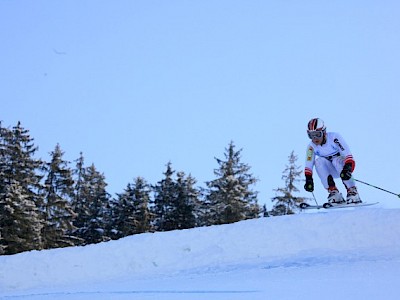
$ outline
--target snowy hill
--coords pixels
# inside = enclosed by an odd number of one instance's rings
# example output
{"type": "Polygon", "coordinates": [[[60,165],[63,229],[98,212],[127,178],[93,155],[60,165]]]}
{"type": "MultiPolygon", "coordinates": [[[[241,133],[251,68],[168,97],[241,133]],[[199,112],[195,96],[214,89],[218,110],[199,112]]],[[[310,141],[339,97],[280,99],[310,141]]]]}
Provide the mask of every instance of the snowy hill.
{"type": "Polygon", "coordinates": [[[115,241],[82,247],[27,252],[11,256],[0,256],[0,299],[243,299],[398,299],[398,284],[400,276],[400,209],[368,208],[321,211],[312,214],[304,213],[298,215],[267,218],[245,221],[233,224],[159,233],[140,234],[115,241]]]}

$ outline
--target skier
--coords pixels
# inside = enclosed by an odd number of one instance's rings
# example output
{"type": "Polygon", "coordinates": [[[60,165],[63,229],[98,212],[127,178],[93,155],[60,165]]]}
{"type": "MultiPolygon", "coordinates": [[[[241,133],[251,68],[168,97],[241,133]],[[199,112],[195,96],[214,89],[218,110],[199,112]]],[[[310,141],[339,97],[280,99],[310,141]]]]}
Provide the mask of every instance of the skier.
{"type": "Polygon", "coordinates": [[[355,166],[355,162],[348,146],[340,134],[333,132],[326,132],[326,128],[323,121],[318,118],[314,118],[309,121],[307,130],[308,136],[311,140],[307,148],[305,167],[305,172],[306,182],[304,187],[306,191],[313,192],[314,188],[313,176],[313,168],[315,164],[316,171],[323,185],[329,191],[328,199],[328,203],[335,205],[335,204],[354,203],[360,203],[362,202],[359,196],[355,182],[352,176],[355,166]],[[342,195],[337,188],[334,179],[340,177],[347,190],[347,197],[345,201],[342,195]]]}

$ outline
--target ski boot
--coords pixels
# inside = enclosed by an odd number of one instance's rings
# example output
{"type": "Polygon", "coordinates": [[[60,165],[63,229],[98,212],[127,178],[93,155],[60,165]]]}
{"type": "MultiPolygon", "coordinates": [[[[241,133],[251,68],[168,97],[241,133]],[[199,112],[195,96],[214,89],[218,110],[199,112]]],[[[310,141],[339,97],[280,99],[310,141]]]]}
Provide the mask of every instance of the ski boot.
{"type": "Polygon", "coordinates": [[[343,197],[341,193],[340,193],[336,187],[335,188],[331,188],[327,191],[329,191],[328,199],[328,203],[332,205],[345,204],[346,202],[343,197]]]}
{"type": "Polygon", "coordinates": [[[347,189],[347,194],[346,201],[347,199],[347,204],[357,204],[362,203],[362,200],[360,198],[356,187],[355,186],[347,189]]]}

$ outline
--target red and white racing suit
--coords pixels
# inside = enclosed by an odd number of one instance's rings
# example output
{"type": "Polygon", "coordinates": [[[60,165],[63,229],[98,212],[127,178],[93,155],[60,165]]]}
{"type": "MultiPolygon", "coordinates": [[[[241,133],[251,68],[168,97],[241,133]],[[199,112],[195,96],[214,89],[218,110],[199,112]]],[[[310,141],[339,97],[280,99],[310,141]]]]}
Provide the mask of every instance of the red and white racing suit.
{"type": "MultiPolygon", "coordinates": [[[[355,165],[350,149],[345,141],[340,134],[333,132],[326,132],[325,142],[321,145],[316,145],[311,141],[307,148],[305,167],[305,175],[309,175],[312,176],[314,165],[322,183],[325,188],[328,189],[328,177],[330,174],[334,178],[339,178],[344,165],[347,163],[351,163],[353,172],[355,165]]],[[[350,180],[343,181],[346,187],[350,188],[356,185],[352,177],[350,180]]]]}

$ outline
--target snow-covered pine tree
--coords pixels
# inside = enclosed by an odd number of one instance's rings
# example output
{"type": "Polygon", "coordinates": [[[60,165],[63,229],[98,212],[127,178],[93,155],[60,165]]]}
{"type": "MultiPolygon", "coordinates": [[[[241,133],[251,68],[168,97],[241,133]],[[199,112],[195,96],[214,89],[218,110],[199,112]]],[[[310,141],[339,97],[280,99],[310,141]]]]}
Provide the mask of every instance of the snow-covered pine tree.
{"type": "Polygon", "coordinates": [[[176,188],[177,186],[177,198],[176,205],[173,218],[177,229],[184,229],[193,228],[197,226],[196,217],[196,212],[199,205],[199,191],[195,186],[196,182],[195,178],[190,175],[186,176],[184,172],[178,172],[177,175],[176,188]]]}
{"type": "Polygon", "coordinates": [[[154,204],[152,208],[152,211],[154,215],[154,229],[157,231],[167,231],[176,229],[175,224],[173,218],[173,212],[176,207],[175,207],[177,196],[177,185],[173,178],[174,171],[172,168],[170,161],[167,165],[167,170],[163,173],[165,177],[155,185],[153,186],[154,198],[154,204]]]}
{"type": "Polygon", "coordinates": [[[272,198],[272,202],[276,202],[273,207],[272,211],[270,213],[275,216],[279,215],[283,215],[294,214],[298,209],[297,204],[304,202],[304,197],[296,197],[294,194],[300,191],[296,186],[296,183],[300,181],[299,177],[302,172],[299,166],[296,165],[297,157],[294,153],[294,151],[292,151],[289,157],[289,163],[283,172],[282,178],[285,183],[285,187],[276,189],[274,191],[280,194],[272,198]]]}
{"type": "Polygon", "coordinates": [[[223,224],[236,222],[242,220],[253,218],[257,218],[260,210],[257,200],[257,193],[250,188],[258,181],[253,175],[249,173],[250,169],[248,165],[241,162],[241,149],[236,152],[234,143],[230,142],[229,146],[225,150],[225,160],[216,158],[219,168],[213,171],[217,178],[207,183],[208,190],[206,197],[206,203],[208,207],[207,218],[209,224],[223,224]]]}
{"type": "Polygon", "coordinates": [[[88,203],[87,203],[85,198],[83,189],[84,185],[84,174],[86,173],[86,169],[84,165],[84,157],[81,151],[79,158],[75,160],[77,168],[73,169],[74,187],[74,194],[73,199],[71,205],[74,212],[76,216],[73,220],[73,225],[76,229],[74,230],[73,235],[80,239],[80,244],[82,245],[86,244],[83,235],[87,221],[89,213],[88,203]]]}
{"type": "Polygon", "coordinates": [[[165,174],[164,172],[165,178],[153,186],[154,195],[154,204],[152,208],[154,215],[154,220],[155,230],[160,231],[167,231],[171,230],[192,228],[196,226],[196,214],[195,209],[199,206],[199,202],[198,198],[199,192],[195,187],[196,180],[191,175],[186,176],[184,172],[177,172],[177,179],[173,179],[174,170],[172,170],[171,164],[169,161],[165,174]]]}
{"type": "Polygon", "coordinates": [[[74,235],[84,240],[83,244],[90,244],[108,240],[110,239],[106,230],[109,226],[109,216],[111,215],[110,196],[106,191],[106,184],[104,175],[97,171],[93,163],[90,167],[84,167],[84,158],[81,152],[81,154],[77,161],[75,173],[77,177],[75,187],[75,193],[72,205],[73,209],[76,214],[73,224],[77,229],[75,230],[74,235]]]}
{"type": "Polygon", "coordinates": [[[110,221],[109,216],[111,215],[110,196],[106,190],[107,183],[106,183],[104,174],[98,172],[93,163],[92,165],[88,167],[84,179],[84,194],[89,204],[89,213],[90,219],[85,236],[86,242],[93,243],[110,240],[107,230],[110,221]]]}
{"type": "Polygon", "coordinates": [[[2,246],[5,250],[5,254],[16,254],[24,251],[37,250],[42,248],[41,233],[43,222],[41,221],[39,212],[35,204],[27,195],[20,185],[15,180],[6,185],[4,190],[2,190],[0,204],[0,211],[1,219],[0,223],[2,238],[1,242],[2,246]]]}
{"type": "Polygon", "coordinates": [[[70,246],[78,244],[77,238],[72,235],[73,230],[76,229],[73,225],[73,219],[75,215],[71,206],[71,202],[73,199],[73,194],[74,182],[72,176],[72,171],[69,167],[69,162],[63,160],[64,153],[61,149],[58,143],[53,152],[50,153],[51,157],[51,161],[45,164],[45,179],[43,191],[42,191],[44,199],[42,210],[44,216],[45,224],[42,233],[44,248],[56,248],[70,246]]]}
{"type": "Polygon", "coordinates": [[[137,177],[134,181],[134,183],[129,183],[122,194],[117,194],[117,200],[113,210],[113,227],[116,231],[115,238],[119,238],[131,235],[152,231],[151,223],[152,217],[150,210],[150,200],[151,186],[147,183],[145,179],[141,177],[137,177]]]}
{"type": "Polygon", "coordinates": [[[37,150],[31,137],[28,130],[24,129],[19,122],[12,129],[4,128],[0,125],[0,227],[2,238],[1,242],[6,254],[12,254],[24,251],[42,248],[41,231],[43,225],[43,221],[40,216],[38,208],[41,202],[39,193],[41,176],[37,174],[42,165],[41,161],[33,157],[37,150]]]}

